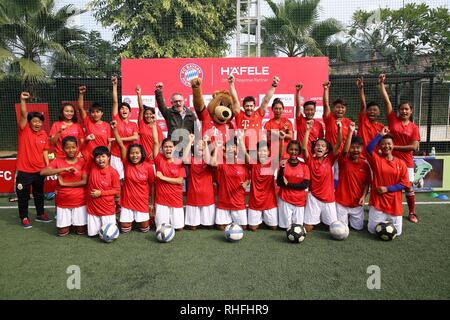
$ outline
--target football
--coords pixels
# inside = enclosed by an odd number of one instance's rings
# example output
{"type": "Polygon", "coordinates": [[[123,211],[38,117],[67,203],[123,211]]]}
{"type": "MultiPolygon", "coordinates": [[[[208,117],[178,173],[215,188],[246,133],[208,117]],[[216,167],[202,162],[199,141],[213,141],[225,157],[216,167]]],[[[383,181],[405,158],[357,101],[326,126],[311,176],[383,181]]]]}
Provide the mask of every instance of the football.
{"type": "Polygon", "coordinates": [[[158,241],[164,243],[172,241],[175,235],[175,230],[172,225],[167,223],[163,223],[156,231],[156,237],[158,241]]]}
{"type": "Polygon", "coordinates": [[[113,241],[119,237],[119,230],[116,224],[110,223],[109,224],[103,225],[100,230],[99,233],[99,238],[103,241],[109,243],[113,241]]]}
{"type": "Polygon", "coordinates": [[[302,225],[298,224],[291,224],[286,231],[287,239],[292,243],[300,243],[304,241],[306,237],[306,231],[302,225]]]}
{"type": "Polygon", "coordinates": [[[330,224],[329,230],[332,237],[337,240],[342,240],[346,239],[349,235],[349,227],[342,222],[338,220],[330,224]]]}
{"type": "Polygon", "coordinates": [[[242,239],[244,234],[244,232],[242,228],[239,224],[235,223],[229,223],[225,228],[224,233],[226,240],[230,241],[231,242],[236,242],[242,239]]]}
{"type": "Polygon", "coordinates": [[[393,222],[385,221],[378,224],[375,229],[377,236],[382,240],[386,241],[390,241],[396,238],[397,235],[397,231],[395,227],[392,223],[393,222]]]}

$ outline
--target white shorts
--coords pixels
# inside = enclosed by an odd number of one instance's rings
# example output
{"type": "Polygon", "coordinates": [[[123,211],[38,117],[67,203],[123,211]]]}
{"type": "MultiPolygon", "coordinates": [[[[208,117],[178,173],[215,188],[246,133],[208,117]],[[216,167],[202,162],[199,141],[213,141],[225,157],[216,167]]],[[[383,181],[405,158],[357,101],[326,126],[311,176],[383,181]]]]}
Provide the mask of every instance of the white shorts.
{"type": "Polygon", "coordinates": [[[147,221],[151,218],[148,212],[140,212],[122,207],[121,209],[119,222],[124,223],[130,223],[134,221],[138,223],[141,222],[147,221]]]}
{"type": "Polygon", "coordinates": [[[377,225],[381,222],[385,221],[389,221],[392,222],[397,231],[397,236],[400,236],[402,232],[402,221],[403,217],[401,216],[396,216],[390,215],[378,210],[375,208],[371,206],[369,211],[368,226],[368,231],[373,234],[375,234],[375,229],[377,225]]]}
{"type": "Polygon", "coordinates": [[[213,204],[209,206],[194,206],[186,205],[186,209],[185,224],[191,226],[197,226],[201,225],[206,226],[213,226],[215,221],[215,205],[213,204]]]}
{"type": "Polygon", "coordinates": [[[87,215],[86,206],[82,206],[75,208],[64,208],[56,207],[56,224],[57,228],[63,228],[71,226],[71,225],[76,226],[82,226],[87,225],[87,215]]]}
{"type": "Polygon", "coordinates": [[[242,226],[248,224],[247,221],[247,211],[246,209],[240,210],[230,210],[220,209],[218,208],[216,212],[215,223],[218,225],[226,225],[231,223],[234,222],[242,226]]]}
{"type": "Polygon", "coordinates": [[[157,229],[164,223],[170,224],[176,229],[182,229],[184,226],[184,211],[182,207],[178,208],[170,207],[158,204],[155,204],[155,224],[157,229]]]}
{"type": "Polygon", "coordinates": [[[276,227],[278,224],[278,210],[276,207],[271,209],[265,210],[253,210],[249,208],[248,211],[248,224],[251,226],[258,226],[264,221],[265,224],[270,227],[276,227]]]}
{"type": "Polygon", "coordinates": [[[105,216],[97,216],[89,214],[87,215],[88,221],[87,220],[88,230],[88,236],[94,236],[98,235],[99,231],[100,231],[101,227],[107,224],[116,224],[116,215],[114,214],[109,215],[105,216]]]}
{"type": "Polygon", "coordinates": [[[362,230],[364,225],[364,210],[363,206],[360,206],[352,208],[346,207],[336,203],[336,207],[337,215],[338,220],[342,222],[346,225],[350,224],[351,227],[356,230],[362,230]]]}
{"type": "Polygon", "coordinates": [[[279,198],[278,201],[279,216],[279,220],[278,224],[280,228],[286,229],[293,223],[303,225],[304,221],[305,213],[305,207],[301,207],[288,203],[283,200],[279,198]]]}
{"type": "Polygon", "coordinates": [[[407,168],[409,180],[410,182],[414,182],[415,175],[414,170],[414,168],[407,168]]]}
{"type": "Polygon", "coordinates": [[[116,169],[119,174],[121,180],[124,179],[124,167],[121,158],[113,155],[111,155],[110,164],[114,169],[116,169]]]}
{"type": "Polygon", "coordinates": [[[336,206],[334,202],[326,203],[319,200],[313,196],[309,191],[305,211],[304,223],[308,225],[317,225],[322,221],[324,224],[329,225],[333,222],[337,220],[336,206]]]}

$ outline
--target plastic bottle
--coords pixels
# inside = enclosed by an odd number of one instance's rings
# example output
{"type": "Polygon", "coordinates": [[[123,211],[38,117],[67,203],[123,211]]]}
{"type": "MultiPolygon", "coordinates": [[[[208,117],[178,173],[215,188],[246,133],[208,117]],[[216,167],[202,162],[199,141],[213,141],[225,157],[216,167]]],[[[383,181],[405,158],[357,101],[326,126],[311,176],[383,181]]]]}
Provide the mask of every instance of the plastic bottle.
{"type": "Polygon", "coordinates": [[[435,156],[436,154],[435,147],[432,147],[431,149],[430,156],[436,157],[435,156]]]}

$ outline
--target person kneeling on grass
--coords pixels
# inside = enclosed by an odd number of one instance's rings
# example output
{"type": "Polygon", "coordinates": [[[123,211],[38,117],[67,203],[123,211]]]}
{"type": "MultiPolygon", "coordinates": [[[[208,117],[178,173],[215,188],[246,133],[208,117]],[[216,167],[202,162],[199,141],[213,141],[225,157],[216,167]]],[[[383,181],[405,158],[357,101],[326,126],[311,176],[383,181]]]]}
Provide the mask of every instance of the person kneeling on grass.
{"type": "Polygon", "coordinates": [[[145,161],[146,155],[142,145],[138,144],[130,144],[127,150],[119,134],[116,121],[111,121],[111,127],[121,153],[121,159],[124,164],[124,178],[123,189],[120,201],[121,208],[120,219],[120,227],[122,233],[128,233],[132,228],[133,221],[139,224],[139,228],[141,232],[148,232],[150,227],[150,216],[148,211],[149,205],[148,197],[151,189],[153,194],[153,185],[155,180],[153,167],[149,162],[145,161]]]}
{"type": "Polygon", "coordinates": [[[367,147],[368,160],[373,173],[369,204],[370,208],[369,212],[368,231],[373,234],[378,223],[385,221],[391,221],[397,231],[397,236],[400,236],[402,232],[402,191],[410,186],[407,166],[400,158],[394,157],[392,153],[394,149],[393,137],[388,133],[389,129],[385,126],[382,131],[371,141],[367,147]],[[378,154],[373,151],[378,144],[379,149],[378,154]]]}
{"type": "Polygon", "coordinates": [[[51,162],[49,166],[41,170],[40,173],[43,176],[58,175],[58,179],[56,189],[56,196],[55,200],[56,208],[56,225],[58,229],[58,236],[67,236],[70,232],[70,227],[73,226],[77,234],[82,235],[86,233],[87,225],[86,197],[85,188],[87,181],[87,175],[85,166],[86,162],[83,158],[78,158],[79,148],[77,138],[73,136],[67,136],[61,140],[62,149],[65,154],[65,158],[57,158],[51,162]]]}
{"type": "Polygon", "coordinates": [[[95,164],[91,170],[89,175],[87,193],[88,231],[88,236],[97,236],[103,225],[110,224],[116,224],[115,205],[114,197],[120,195],[120,180],[118,172],[110,166],[110,152],[106,146],[98,146],[93,151],[93,158],[95,164]]]}

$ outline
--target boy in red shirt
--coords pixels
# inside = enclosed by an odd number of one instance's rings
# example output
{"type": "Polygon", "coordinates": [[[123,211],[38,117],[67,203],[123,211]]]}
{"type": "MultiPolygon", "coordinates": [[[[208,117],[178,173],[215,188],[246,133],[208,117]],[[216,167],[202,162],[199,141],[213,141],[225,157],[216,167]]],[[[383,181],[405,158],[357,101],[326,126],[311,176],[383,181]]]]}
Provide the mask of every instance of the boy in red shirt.
{"type": "Polygon", "coordinates": [[[18,131],[18,150],[16,168],[16,176],[15,187],[18,199],[19,215],[23,227],[27,229],[32,227],[29,221],[28,214],[28,205],[30,190],[31,186],[36,208],[37,216],[35,220],[39,222],[50,222],[48,214],[44,212],[44,183],[45,179],[39,172],[49,164],[48,155],[48,135],[42,128],[44,120],[43,114],[36,112],[32,112],[28,113],[26,103],[30,96],[28,92],[22,92],[20,98],[21,101],[18,131]]]}
{"type": "Polygon", "coordinates": [[[346,225],[350,224],[353,229],[362,230],[364,222],[364,211],[363,207],[366,195],[367,195],[371,176],[369,165],[361,155],[363,144],[362,138],[358,136],[353,136],[355,129],[355,124],[351,122],[347,139],[343,150],[338,159],[339,169],[339,179],[335,194],[336,204],[337,218],[346,225]]]}
{"type": "MultiPolygon", "coordinates": [[[[379,88],[385,104],[390,133],[393,137],[394,143],[393,155],[403,161],[406,165],[408,169],[409,182],[414,182],[414,167],[413,152],[419,148],[420,137],[420,133],[419,129],[412,121],[413,110],[412,105],[408,102],[401,102],[398,109],[398,116],[393,110],[385,85],[385,75],[381,74],[379,77],[379,88]]],[[[417,223],[418,219],[415,213],[415,194],[411,183],[405,190],[409,213],[408,219],[410,222],[417,223]]]]}
{"type": "Polygon", "coordinates": [[[402,232],[402,191],[410,186],[408,179],[407,167],[403,161],[392,154],[395,147],[393,137],[388,134],[389,130],[386,126],[369,144],[367,147],[368,160],[373,173],[369,204],[370,205],[368,227],[368,231],[373,234],[378,223],[385,221],[391,221],[397,231],[397,236],[400,236],[402,232]],[[378,143],[379,154],[373,150],[378,143]]]}
{"type": "MultiPolygon", "coordinates": [[[[267,137],[268,147],[270,147],[272,136],[271,137],[272,131],[278,132],[278,134],[283,141],[284,141],[284,145],[288,145],[292,138],[294,134],[293,127],[291,121],[283,116],[284,106],[283,102],[279,98],[275,98],[272,104],[272,109],[274,117],[265,123],[264,128],[267,132],[267,137]]],[[[288,153],[284,149],[281,159],[288,159],[289,157],[288,153]]]]}
{"type": "Polygon", "coordinates": [[[103,146],[98,146],[93,151],[94,166],[90,170],[87,191],[88,232],[88,236],[96,236],[99,232],[102,226],[109,224],[116,224],[115,205],[114,197],[120,195],[120,180],[118,172],[110,166],[110,153],[107,147],[103,146]]]}

